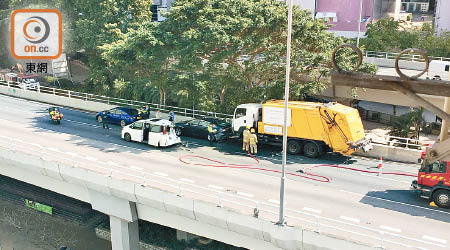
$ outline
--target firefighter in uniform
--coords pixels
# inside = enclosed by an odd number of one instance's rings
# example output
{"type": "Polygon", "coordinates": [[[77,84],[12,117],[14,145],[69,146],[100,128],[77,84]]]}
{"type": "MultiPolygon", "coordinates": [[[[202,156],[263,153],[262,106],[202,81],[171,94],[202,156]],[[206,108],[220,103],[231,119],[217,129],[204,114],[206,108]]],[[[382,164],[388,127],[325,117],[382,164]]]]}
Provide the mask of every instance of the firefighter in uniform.
{"type": "Polygon", "coordinates": [[[248,151],[249,138],[250,132],[250,126],[247,126],[245,130],[243,132],[243,145],[242,150],[248,151]]]}
{"type": "Polygon", "coordinates": [[[212,143],[215,137],[214,131],[215,129],[215,125],[212,123],[211,122],[208,126],[208,135],[209,145],[212,145],[212,143]]]}
{"type": "Polygon", "coordinates": [[[257,134],[256,136],[255,131],[253,127],[250,131],[251,132],[249,136],[249,138],[250,150],[251,154],[257,154],[257,144],[258,140],[257,139],[257,134]]]}

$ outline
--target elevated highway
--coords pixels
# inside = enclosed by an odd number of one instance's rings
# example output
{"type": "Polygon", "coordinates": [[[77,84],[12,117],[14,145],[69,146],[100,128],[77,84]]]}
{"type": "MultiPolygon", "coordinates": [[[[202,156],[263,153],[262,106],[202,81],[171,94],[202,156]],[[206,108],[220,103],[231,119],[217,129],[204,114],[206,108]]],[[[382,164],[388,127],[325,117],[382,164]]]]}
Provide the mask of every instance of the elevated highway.
{"type": "MultiPolygon", "coordinates": [[[[278,174],[266,171],[205,167],[182,164],[178,157],[188,154],[205,156],[223,162],[253,164],[252,159],[238,151],[240,146],[232,143],[219,144],[214,147],[206,146],[207,142],[190,138],[183,138],[190,146],[158,149],[141,144],[124,142],[120,138],[120,127],[114,127],[106,132],[96,123],[93,113],[64,108],[65,119],[60,127],[49,122],[45,109],[48,104],[19,99],[9,96],[0,96],[1,114],[0,173],[92,204],[93,208],[111,216],[114,249],[133,249],[138,218],[250,249],[368,249],[381,246],[391,249],[448,249],[449,211],[431,207],[408,190],[413,177],[399,176],[380,176],[331,168],[316,168],[313,172],[332,178],[331,183],[322,183],[293,176],[289,176],[286,193],[288,227],[275,226],[278,211],[279,181],[278,174]],[[258,212],[258,218],[254,217],[255,207],[258,212]]],[[[365,170],[375,168],[378,162],[368,159],[328,155],[321,159],[313,160],[298,156],[289,157],[288,171],[292,172],[319,164],[339,164],[365,170]]],[[[261,167],[271,170],[278,170],[281,157],[277,155],[274,148],[263,148],[260,156],[261,167]]],[[[398,171],[416,173],[418,166],[385,162],[385,171],[398,171]]]]}

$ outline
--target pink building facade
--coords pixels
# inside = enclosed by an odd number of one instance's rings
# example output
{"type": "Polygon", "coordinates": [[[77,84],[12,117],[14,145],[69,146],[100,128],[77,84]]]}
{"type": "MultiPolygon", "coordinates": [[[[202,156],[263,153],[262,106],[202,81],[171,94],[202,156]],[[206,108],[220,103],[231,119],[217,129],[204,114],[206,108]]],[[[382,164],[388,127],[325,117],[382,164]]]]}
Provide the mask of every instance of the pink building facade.
{"type": "Polygon", "coordinates": [[[441,32],[446,32],[450,31],[450,1],[448,0],[437,0],[436,7],[435,29],[438,34],[443,33],[441,32]]]}
{"type": "MultiPolygon", "coordinates": [[[[337,35],[352,38],[357,37],[358,31],[358,23],[360,8],[360,0],[316,0],[316,18],[325,18],[328,24],[332,25],[329,30],[337,35]]],[[[367,24],[375,20],[385,17],[391,16],[396,18],[396,13],[399,13],[400,9],[400,0],[362,0],[361,23],[360,35],[364,36],[367,24]]]]}

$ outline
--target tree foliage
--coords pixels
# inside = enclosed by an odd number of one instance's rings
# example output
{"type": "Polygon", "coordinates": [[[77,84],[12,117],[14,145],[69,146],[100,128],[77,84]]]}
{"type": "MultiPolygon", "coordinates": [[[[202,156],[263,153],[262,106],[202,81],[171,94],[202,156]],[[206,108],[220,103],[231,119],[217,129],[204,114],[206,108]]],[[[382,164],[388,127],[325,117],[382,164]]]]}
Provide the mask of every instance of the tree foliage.
{"type": "MultiPolygon", "coordinates": [[[[116,31],[116,40],[99,47],[102,52],[102,59],[107,62],[109,71],[116,77],[129,83],[120,86],[134,85],[143,90],[157,88],[160,94],[160,103],[164,103],[166,99],[179,105],[201,105],[195,108],[213,108],[229,113],[236,105],[246,102],[259,102],[270,99],[283,98],[285,77],[287,7],[285,3],[274,0],[199,0],[194,2],[187,0],[177,0],[171,7],[171,11],[166,15],[167,20],[157,24],[146,21],[125,30],[116,31]]],[[[314,20],[309,12],[294,6],[291,57],[291,99],[300,99],[306,94],[315,93],[324,88],[329,80],[328,75],[332,50],[343,42],[326,31],[328,27],[320,21],[314,20]]],[[[341,60],[348,63],[355,58],[342,56],[341,60]]]]}
{"type": "Polygon", "coordinates": [[[406,138],[412,138],[419,139],[421,129],[425,127],[425,120],[423,117],[424,108],[415,108],[410,112],[395,118],[393,122],[392,127],[389,133],[389,135],[406,138]]]}
{"type": "Polygon", "coordinates": [[[408,48],[418,48],[426,51],[429,55],[439,57],[450,57],[450,32],[445,32],[437,36],[430,24],[425,24],[420,27],[409,26],[405,21],[395,21],[392,19],[382,19],[373,24],[369,24],[366,33],[367,37],[362,39],[361,38],[361,43],[367,50],[372,51],[398,52],[408,48]]]}
{"type": "MultiPolygon", "coordinates": [[[[35,0],[33,4],[39,6],[56,7],[63,12],[65,34],[72,34],[64,43],[64,49],[72,58],[82,54],[83,61],[88,64],[90,70],[87,82],[90,89],[100,93],[164,104],[168,104],[227,112],[232,111],[236,105],[247,102],[261,102],[266,100],[283,98],[285,78],[287,14],[287,6],[283,1],[273,0],[178,0],[173,3],[165,21],[158,23],[151,22],[152,15],[150,8],[153,1],[141,0],[35,0]]],[[[326,31],[328,28],[322,21],[313,19],[312,14],[294,5],[291,57],[291,85],[290,98],[298,101],[306,95],[319,92],[328,85],[331,66],[331,54],[333,49],[345,41],[326,31]]],[[[343,68],[350,68],[357,58],[349,52],[343,51],[338,58],[343,68]]],[[[14,7],[24,7],[26,0],[9,0],[14,7]]],[[[374,73],[376,68],[365,63],[360,70],[374,73]]]]}

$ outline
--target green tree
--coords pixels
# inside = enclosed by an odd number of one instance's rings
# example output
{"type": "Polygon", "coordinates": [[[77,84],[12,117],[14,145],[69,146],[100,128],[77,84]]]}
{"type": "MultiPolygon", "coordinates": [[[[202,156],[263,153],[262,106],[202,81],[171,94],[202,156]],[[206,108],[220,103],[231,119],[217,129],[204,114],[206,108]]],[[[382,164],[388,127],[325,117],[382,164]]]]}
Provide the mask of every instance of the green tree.
{"type": "Polygon", "coordinates": [[[114,74],[108,69],[107,64],[101,57],[102,50],[99,47],[105,44],[109,44],[122,38],[122,34],[136,27],[141,23],[151,19],[150,7],[153,1],[143,0],[111,0],[107,1],[99,0],[69,0],[73,2],[74,7],[73,11],[77,16],[73,22],[74,35],[73,40],[77,42],[75,48],[77,50],[84,50],[87,57],[87,62],[90,67],[89,81],[94,84],[105,85],[109,85],[110,90],[114,81],[114,74]]]}
{"type": "Polygon", "coordinates": [[[391,18],[389,19],[379,19],[376,23],[372,24],[368,24],[366,34],[366,38],[361,39],[361,43],[367,50],[376,51],[400,51],[409,48],[417,48],[420,40],[420,38],[423,34],[421,29],[408,28],[403,21],[396,21],[391,18]]]}
{"type": "MultiPolygon", "coordinates": [[[[105,68],[115,80],[115,87],[123,91],[131,91],[151,89],[158,89],[161,103],[169,102],[190,107],[213,109],[229,113],[236,105],[246,102],[256,102],[283,97],[286,50],[287,7],[285,3],[275,0],[199,0],[194,2],[186,0],[177,0],[171,8],[171,12],[166,15],[167,20],[158,24],[147,21],[131,26],[127,30],[115,29],[112,40],[97,47],[101,50],[102,59],[109,66],[105,68]]],[[[300,99],[306,94],[314,93],[324,88],[329,81],[330,57],[334,48],[344,42],[327,32],[327,26],[320,21],[315,21],[308,12],[294,7],[291,72],[291,99],[300,99]]],[[[350,65],[357,58],[345,53],[338,59],[346,65],[350,65]]],[[[373,72],[375,68],[364,65],[363,70],[373,72]]]]}
{"type": "Polygon", "coordinates": [[[406,138],[410,138],[419,139],[420,135],[420,132],[425,125],[425,121],[423,117],[424,108],[420,107],[421,108],[415,108],[410,112],[406,114],[400,116],[394,119],[390,132],[387,134],[394,136],[406,138]]]}
{"type": "MultiPolygon", "coordinates": [[[[286,4],[280,1],[272,0],[247,1],[243,0],[200,0],[195,2],[187,0],[179,0],[171,7],[171,11],[167,16],[167,20],[160,25],[174,39],[175,55],[181,68],[209,76],[204,78],[206,82],[202,82],[208,90],[208,99],[225,109],[232,107],[234,103],[251,102],[258,102],[272,98],[282,98],[283,94],[286,48],[287,10],[286,4]]],[[[309,12],[295,7],[293,24],[291,64],[292,68],[291,73],[292,85],[291,98],[298,99],[307,93],[312,93],[324,88],[327,78],[330,55],[336,44],[336,40],[332,34],[326,32],[327,28],[322,22],[313,20],[309,12]]]]}

